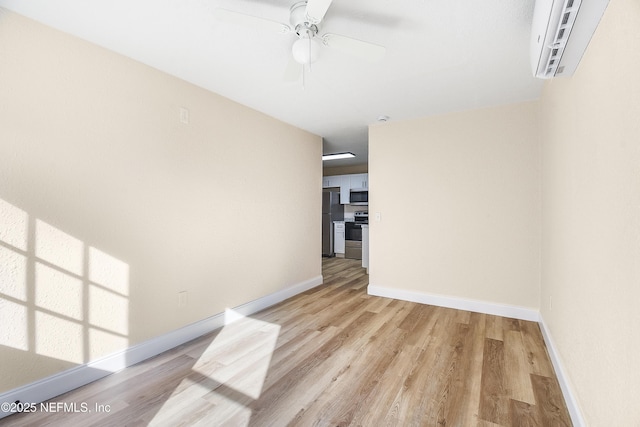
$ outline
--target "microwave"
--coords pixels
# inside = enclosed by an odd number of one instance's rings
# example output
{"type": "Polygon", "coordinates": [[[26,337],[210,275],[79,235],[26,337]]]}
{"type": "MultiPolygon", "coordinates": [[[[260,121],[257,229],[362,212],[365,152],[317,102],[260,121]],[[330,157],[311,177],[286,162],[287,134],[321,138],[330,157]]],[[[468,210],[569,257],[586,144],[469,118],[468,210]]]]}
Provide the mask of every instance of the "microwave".
{"type": "Polygon", "coordinates": [[[364,190],[365,191],[351,191],[350,194],[350,202],[348,202],[352,205],[368,205],[368,191],[364,190]]]}

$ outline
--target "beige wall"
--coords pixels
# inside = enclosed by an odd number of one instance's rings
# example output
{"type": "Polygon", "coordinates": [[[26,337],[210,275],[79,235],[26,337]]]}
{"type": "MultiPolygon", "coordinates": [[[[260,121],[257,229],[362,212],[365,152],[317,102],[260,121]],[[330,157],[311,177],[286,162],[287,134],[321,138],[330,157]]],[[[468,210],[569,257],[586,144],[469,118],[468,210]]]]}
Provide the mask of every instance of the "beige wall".
{"type": "Polygon", "coordinates": [[[536,124],[537,112],[535,102],[459,113],[408,121],[392,122],[371,126],[369,143],[370,227],[370,285],[444,296],[449,296],[537,309],[539,305],[540,197],[539,148],[536,124]],[[374,221],[376,211],[381,214],[381,222],[374,221]]]}
{"type": "Polygon", "coordinates": [[[0,9],[0,275],[0,393],[167,332],[320,275],[321,140],[317,137],[131,60],[0,9]],[[190,124],[179,122],[180,106],[190,110],[190,124]],[[187,308],[178,308],[178,292],[187,291],[187,308]]]}
{"type": "Polygon", "coordinates": [[[612,0],[575,75],[568,79],[556,79],[546,83],[540,105],[542,137],[543,191],[543,256],[541,310],[567,371],[587,425],[594,426],[640,426],[640,333],[638,329],[640,322],[640,174],[640,3],[634,0],[612,0]]]}

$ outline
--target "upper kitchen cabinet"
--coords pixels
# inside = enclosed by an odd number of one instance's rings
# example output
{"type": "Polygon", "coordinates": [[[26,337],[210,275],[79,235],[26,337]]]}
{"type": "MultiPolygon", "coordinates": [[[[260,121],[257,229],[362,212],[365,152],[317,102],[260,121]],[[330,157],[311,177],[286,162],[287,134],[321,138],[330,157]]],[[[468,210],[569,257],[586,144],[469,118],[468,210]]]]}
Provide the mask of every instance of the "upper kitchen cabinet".
{"type": "Polygon", "coordinates": [[[349,204],[350,202],[350,175],[343,175],[342,178],[342,184],[340,188],[340,203],[343,204],[349,204]]]}
{"type": "Polygon", "coordinates": [[[343,177],[342,175],[337,175],[335,176],[327,176],[323,177],[323,188],[342,187],[343,177]]]}
{"type": "Polygon", "coordinates": [[[351,174],[353,175],[348,175],[350,188],[352,190],[368,190],[368,174],[351,174]]]}
{"type": "Polygon", "coordinates": [[[368,173],[362,174],[351,174],[345,175],[323,176],[323,188],[331,188],[340,187],[340,204],[350,204],[350,193],[352,190],[357,191],[368,191],[368,173]]]}

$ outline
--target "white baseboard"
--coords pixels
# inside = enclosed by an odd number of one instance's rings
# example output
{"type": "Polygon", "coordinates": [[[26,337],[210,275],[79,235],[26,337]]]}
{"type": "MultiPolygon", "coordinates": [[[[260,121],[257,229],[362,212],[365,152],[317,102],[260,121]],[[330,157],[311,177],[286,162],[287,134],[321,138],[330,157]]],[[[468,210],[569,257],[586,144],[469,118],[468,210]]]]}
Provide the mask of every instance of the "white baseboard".
{"type": "Polygon", "coordinates": [[[539,323],[545,343],[559,383],[573,424],[576,427],[584,427],[586,424],[583,418],[576,398],[567,375],[554,342],[541,314],[539,323]]]}
{"type": "Polygon", "coordinates": [[[450,308],[495,315],[537,322],[539,319],[539,312],[534,309],[524,307],[460,298],[432,294],[428,294],[419,292],[369,285],[368,288],[368,294],[378,296],[450,308]]]}
{"type": "Polygon", "coordinates": [[[232,310],[245,316],[249,315],[276,304],[286,299],[313,288],[323,283],[323,279],[322,274],[313,278],[265,296],[259,299],[240,305],[232,310]]]}
{"type": "MultiPolygon", "coordinates": [[[[263,297],[194,323],[96,360],[70,369],[4,393],[0,394],[0,403],[10,403],[18,401],[25,403],[40,403],[82,386],[178,346],[215,330],[243,316],[248,316],[323,283],[322,274],[263,297]]],[[[0,412],[0,419],[12,414],[3,409],[0,412]]]]}
{"type": "Polygon", "coordinates": [[[372,295],[444,307],[470,311],[537,322],[539,323],[545,343],[566,403],[574,427],[582,427],[586,425],[571,387],[565,370],[560,360],[559,354],[554,344],[549,331],[540,313],[533,309],[474,300],[436,295],[404,290],[368,285],[368,293],[372,295]]]}

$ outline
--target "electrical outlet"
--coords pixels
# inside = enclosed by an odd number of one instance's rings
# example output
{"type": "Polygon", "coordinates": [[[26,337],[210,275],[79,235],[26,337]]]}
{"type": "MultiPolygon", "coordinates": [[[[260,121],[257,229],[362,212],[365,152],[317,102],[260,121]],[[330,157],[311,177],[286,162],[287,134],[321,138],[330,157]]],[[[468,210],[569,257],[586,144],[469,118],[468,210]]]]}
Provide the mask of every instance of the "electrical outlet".
{"type": "Polygon", "coordinates": [[[375,220],[376,222],[380,222],[381,220],[381,214],[380,212],[376,212],[375,215],[375,220]]]}
{"type": "Polygon", "coordinates": [[[178,308],[185,308],[187,305],[187,291],[182,291],[178,293],[178,308]]]}

